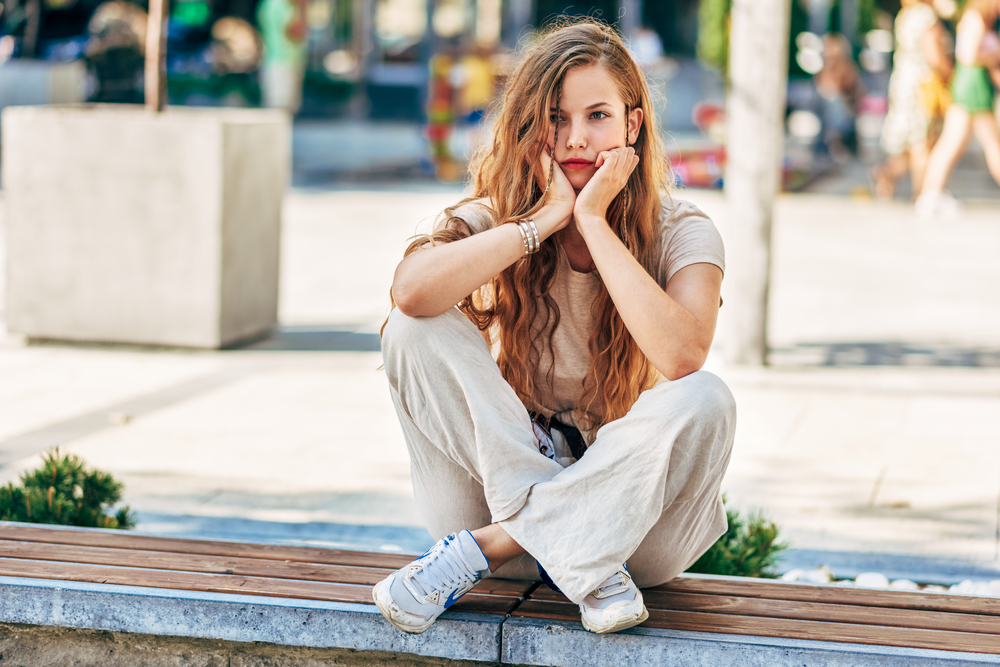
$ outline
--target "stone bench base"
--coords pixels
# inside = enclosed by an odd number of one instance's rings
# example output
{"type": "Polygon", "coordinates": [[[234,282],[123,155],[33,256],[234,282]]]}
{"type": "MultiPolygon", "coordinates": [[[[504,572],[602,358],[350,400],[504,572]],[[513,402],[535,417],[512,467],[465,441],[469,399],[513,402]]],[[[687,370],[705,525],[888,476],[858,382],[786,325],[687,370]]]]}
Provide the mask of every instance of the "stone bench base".
{"type": "MultiPolygon", "coordinates": [[[[486,579],[422,635],[405,634],[390,626],[371,602],[371,585],[413,557],[312,547],[166,538],[115,531],[62,528],[0,522],[0,624],[16,624],[14,635],[0,632],[0,652],[5,657],[39,651],[88,654],[123,644],[120,654],[147,649],[170,664],[241,664],[233,655],[277,665],[327,664],[342,655],[369,665],[394,660],[416,665],[427,659],[510,665],[678,665],[789,667],[794,665],[928,667],[935,665],[1000,665],[1000,600],[969,596],[817,586],[729,577],[684,576],[644,592],[651,617],[642,626],[607,636],[583,631],[576,607],[550,589],[534,582],[486,579]]],[[[50,662],[23,658],[25,664],[50,662]]]]}

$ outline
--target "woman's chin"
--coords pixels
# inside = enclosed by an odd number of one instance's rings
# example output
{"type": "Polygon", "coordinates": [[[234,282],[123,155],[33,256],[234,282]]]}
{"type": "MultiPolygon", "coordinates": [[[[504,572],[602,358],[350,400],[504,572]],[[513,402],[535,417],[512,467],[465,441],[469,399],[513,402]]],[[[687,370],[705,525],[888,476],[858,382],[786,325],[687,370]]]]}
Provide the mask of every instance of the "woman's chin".
{"type": "Polygon", "coordinates": [[[567,178],[570,184],[577,193],[584,188],[593,176],[592,172],[587,174],[567,174],[567,178]]]}

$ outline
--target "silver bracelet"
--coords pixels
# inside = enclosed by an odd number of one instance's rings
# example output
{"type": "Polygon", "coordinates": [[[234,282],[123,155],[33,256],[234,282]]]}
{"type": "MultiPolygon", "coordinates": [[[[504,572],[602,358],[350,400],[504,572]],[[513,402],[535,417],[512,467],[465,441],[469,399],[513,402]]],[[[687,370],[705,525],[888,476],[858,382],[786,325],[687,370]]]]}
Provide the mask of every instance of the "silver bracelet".
{"type": "Polygon", "coordinates": [[[521,232],[525,244],[526,254],[533,254],[540,249],[540,241],[536,226],[531,218],[517,222],[518,227],[521,232]]]}
{"type": "Polygon", "coordinates": [[[531,245],[529,239],[529,235],[525,225],[521,221],[515,224],[521,235],[525,250],[525,255],[531,254],[531,245]]]}
{"type": "Polygon", "coordinates": [[[537,252],[540,248],[540,241],[538,232],[535,224],[533,220],[529,218],[525,222],[529,225],[532,233],[534,244],[534,252],[537,252]]]}

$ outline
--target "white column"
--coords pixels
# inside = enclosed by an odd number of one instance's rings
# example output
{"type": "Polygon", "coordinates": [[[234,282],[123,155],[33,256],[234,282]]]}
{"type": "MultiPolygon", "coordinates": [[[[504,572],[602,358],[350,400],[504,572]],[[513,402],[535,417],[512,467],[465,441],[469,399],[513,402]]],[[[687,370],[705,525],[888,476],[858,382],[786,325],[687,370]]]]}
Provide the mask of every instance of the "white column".
{"type": "Polygon", "coordinates": [[[724,312],[720,318],[721,350],[728,362],[759,365],[767,362],[767,324],[772,210],[774,197],[779,188],[783,147],[783,124],[787,79],[787,52],[791,0],[734,0],[732,9],[729,60],[730,85],[727,98],[727,164],[725,178],[725,194],[728,210],[725,232],[727,243],[727,274],[724,283],[724,312]]]}

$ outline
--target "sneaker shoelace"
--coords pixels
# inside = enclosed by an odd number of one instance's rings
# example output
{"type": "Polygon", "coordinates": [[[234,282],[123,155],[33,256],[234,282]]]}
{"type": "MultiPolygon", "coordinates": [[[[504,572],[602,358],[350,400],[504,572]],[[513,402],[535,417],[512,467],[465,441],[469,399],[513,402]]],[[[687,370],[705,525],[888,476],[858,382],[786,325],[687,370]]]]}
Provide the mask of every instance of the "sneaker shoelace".
{"type": "Polygon", "coordinates": [[[604,599],[628,591],[628,580],[622,570],[619,570],[601,584],[596,590],[591,593],[596,599],[604,599]]]}
{"type": "MultiPolygon", "coordinates": [[[[443,592],[463,582],[475,581],[480,574],[469,566],[457,551],[447,549],[448,541],[435,548],[426,556],[421,569],[411,577],[404,577],[404,584],[418,600],[423,600],[436,591],[443,592]]],[[[452,545],[453,549],[458,550],[458,545],[452,545]]]]}

